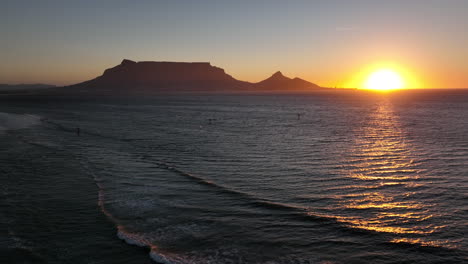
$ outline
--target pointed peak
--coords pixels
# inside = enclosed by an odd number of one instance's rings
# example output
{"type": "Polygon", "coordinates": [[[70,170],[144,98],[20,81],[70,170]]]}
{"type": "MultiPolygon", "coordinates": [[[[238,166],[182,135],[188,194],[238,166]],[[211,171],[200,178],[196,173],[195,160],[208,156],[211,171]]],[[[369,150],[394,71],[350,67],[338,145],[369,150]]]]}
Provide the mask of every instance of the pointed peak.
{"type": "Polygon", "coordinates": [[[291,79],[283,75],[281,71],[278,71],[276,72],[269,78],[268,79],[268,80],[281,81],[289,80],[291,79]]]}
{"type": "Polygon", "coordinates": [[[285,77],[282,73],[281,71],[279,71],[275,72],[272,76],[273,77],[285,77]]]}
{"type": "Polygon", "coordinates": [[[125,59],[123,59],[121,63],[121,65],[127,65],[136,64],[136,62],[131,60],[125,59]]]}

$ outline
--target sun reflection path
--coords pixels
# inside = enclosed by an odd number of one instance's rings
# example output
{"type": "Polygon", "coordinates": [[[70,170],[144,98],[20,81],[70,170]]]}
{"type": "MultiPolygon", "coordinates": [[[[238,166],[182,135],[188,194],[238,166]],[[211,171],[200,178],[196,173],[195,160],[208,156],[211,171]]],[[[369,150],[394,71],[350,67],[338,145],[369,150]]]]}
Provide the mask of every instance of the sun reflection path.
{"type": "Polygon", "coordinates": [[[351,181],[350,188],[346,188],[332,198],[338,203],[330,210],[338,221],[350,227],[385,233],[394,234],[390,242],[399,243],[412,243],[427,246],[446,246],[444,241],[431,240],[429,235],[445,227],[431,224],[431,219],[435,216],[430,204],[425,204],[416,198],[417,188],[422,184],[417,182],[423,170],[418,167],[419,163],[416,159],[410,144],[405,143],[405,136],[401,129],[397,115],[393,111],[392,104],[388,101],[383,100],[367,119],[355,134],[356,140],[354,149],[349,150],[348,163],[345,167],[345,173],[351,181]]]}

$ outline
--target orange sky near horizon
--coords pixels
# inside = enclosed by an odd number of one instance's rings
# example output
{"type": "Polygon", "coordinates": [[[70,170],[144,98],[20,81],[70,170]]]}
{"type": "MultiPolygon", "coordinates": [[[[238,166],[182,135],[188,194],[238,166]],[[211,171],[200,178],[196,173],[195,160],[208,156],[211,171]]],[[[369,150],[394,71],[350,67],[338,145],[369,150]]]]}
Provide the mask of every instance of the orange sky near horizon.
{"type": "Polygon", "coordinates": [[[125,2],[117,2],[112,6],[87,0],[77,2],[46,0],[40,3],[35,2],[11,1],[0,12],[0,33],[4,38],[1,46],[0,83],[45,83],[59,85],[68,85],[92,79],[102,74],[104,70],[120,63],[123,58],[139,61],[178,61],[182,62],[207,61],[213,65],[221,68],[238,80],[257,82],[267,78],[278,70],[288,77],[298,77],[325,87],[362,88],[369,74],[379,68],[390,68],[400,74],[404,80],[406,88],[468,88],[468,35],[466,31],[468,23],[465,12],[468,8],[467,1],[404,0],[386,1],[358,0],[343,1],[335,0],[313,3],[309,1],[293,0],[289,2],[260,0],[232,2],[201,0],[197,4],[161,1],[143,1],[137,5],[125,2]]]}

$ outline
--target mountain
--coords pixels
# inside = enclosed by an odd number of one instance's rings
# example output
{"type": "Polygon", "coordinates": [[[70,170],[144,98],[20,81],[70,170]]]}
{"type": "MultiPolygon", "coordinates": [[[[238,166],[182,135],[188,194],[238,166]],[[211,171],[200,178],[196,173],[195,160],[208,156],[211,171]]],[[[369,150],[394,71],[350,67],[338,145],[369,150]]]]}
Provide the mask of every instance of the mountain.
{"type": "Polygon", "coordinates": [[[163,92],[186,91],[208,91],[233,90],[246,89],[250,83],[240,81],[225,73],[223,69],[213,66],[207,62],[148,62],[150,61],[137,62],[125,59],[120,64],[112,68],[105,70],[102,75],[92,80],[70,86],[67,88],[85,92],[89,91],[100,92],[127,92],[131,91],[140,92],[163,92]]]}
{"type": "Polygon", "coordinates": [[[12,91],[29,90],[42,89],[55,87],[54,85],[42,84],[18,84],[14,85],[8,84],[0,84],[0,91],[12,91]]]}
{"type": "Polygon", "coordinates": [[[104,71],[102,75],[94,79],[62,88],[51,89],[47,92],[63,94],[114,94],[145,93],[168,93],[191,92],[261,92],[272,91],[276,92],[299,91],[314,91],[322,88],[317,85],[298,78],[293,79],[286,77],[279,71],[269,78],[258,83],[251,83],[238,80],[228,74],[221,68],[213,66],[208,62],[155,62],[147,61],[137,62],[125,59],[120,64],[104,71]]]}
{"type": "Polygon", "coordinates": [[[267,79],[257,83],[253,84],[255,90],[281,91],[309,91],[314,90],[322,88],[321,87],[313,83],[304,80],[299,78],[292,79],[285,76],[279,71],[267,79]]]}

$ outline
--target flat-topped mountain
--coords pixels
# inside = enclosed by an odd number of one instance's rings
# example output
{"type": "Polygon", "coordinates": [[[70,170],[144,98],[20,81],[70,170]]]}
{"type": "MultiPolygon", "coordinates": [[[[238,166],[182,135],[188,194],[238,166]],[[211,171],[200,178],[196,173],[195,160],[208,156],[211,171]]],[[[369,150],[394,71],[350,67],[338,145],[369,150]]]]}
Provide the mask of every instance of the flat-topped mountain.
{"type": "Polygon", "coordinates": [[[286,77],[279,72],[267,79],[258,83],[251,83],[238,80],[228,74],[221,68],[213,66],[208,62],[155,62],[147,61],[137,62],[125,59],[118,65],[108,69],[100,76],[94,79],[66,87],[67,92],[88,93],[103,93],[160,92],[189,92],[193,91],[218,92],[244,92],[267,91],[309,91],[320,89],[319,86],[298,78],[293,79],[286,77]]]}
{"type": "Polygon", "coordinates": [[[248,83],[236,80],[231,76],[225,73],[223,69],[213,66],[207,62],[153,62],[149,61],[137,62],[124,59],[121,64],[109,69],[105,70],[102,75],[92,80],[70,86],[69,89],[76,89],[82,91],[118,91],[122,92],[137,91],[156,91],[198,91],[203,90],[210,91],[220,89],[228,90],[235,89],[241,89],[247,86],[248,83]]]}
{"type": "Polygon", "coordinates": [[[225,73],[223,69],[212,66],[207,62],[194,62],[190,63],[182,62],[136,62],[128,60],[123,60],[121,64],[106,70],[102,76],[97,78],[96,81],[104,84],[111,83],[134,83],[149,84],[163,82],[205,81],[233,81],[236,79],[225,73]]]}

